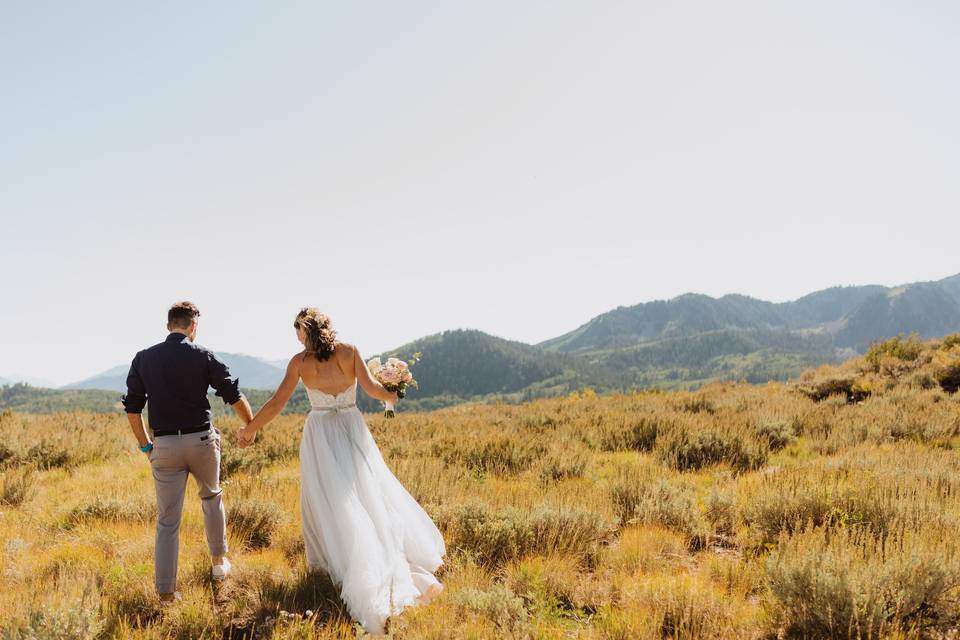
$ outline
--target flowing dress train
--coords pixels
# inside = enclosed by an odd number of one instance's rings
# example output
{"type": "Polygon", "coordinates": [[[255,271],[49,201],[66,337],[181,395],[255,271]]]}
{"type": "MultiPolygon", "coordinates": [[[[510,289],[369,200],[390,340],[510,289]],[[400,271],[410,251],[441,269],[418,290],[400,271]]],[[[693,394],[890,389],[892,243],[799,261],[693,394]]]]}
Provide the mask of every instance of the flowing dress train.
{"type": "Polygon", "coordinates": [[[412,605],[436,595],[442,587],[433,574],[443,562],[445,544],[438,529],[423,509],[400,483],[387,466],[356,404],[356,387],[355,383],[336,396],[314,389],[307,389],[312,408],[306,419],[300,447],[301,511],[306,558],[309,569],[324,569],[340,587],[342,599],[353,617],[370,633],[382,633],[387,618],[412,605]]]}

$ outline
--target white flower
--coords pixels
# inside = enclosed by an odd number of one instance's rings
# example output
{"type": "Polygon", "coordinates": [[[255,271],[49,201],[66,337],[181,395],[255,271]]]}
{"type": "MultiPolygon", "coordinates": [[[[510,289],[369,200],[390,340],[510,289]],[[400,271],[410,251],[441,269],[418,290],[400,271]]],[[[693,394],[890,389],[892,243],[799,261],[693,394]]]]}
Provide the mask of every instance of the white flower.
{"type": "Polygon", "coordinates": [[[367,362],[368,369],[373,372],[379,371],[383,366],[379,357],[375,357],[367,362]]]}

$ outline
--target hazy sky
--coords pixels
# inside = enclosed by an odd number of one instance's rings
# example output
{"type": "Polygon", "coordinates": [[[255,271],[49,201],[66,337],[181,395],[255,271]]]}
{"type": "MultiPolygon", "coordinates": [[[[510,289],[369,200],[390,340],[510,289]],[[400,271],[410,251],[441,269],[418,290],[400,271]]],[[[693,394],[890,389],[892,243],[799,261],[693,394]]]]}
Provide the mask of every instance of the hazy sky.
{"type": "Polygon", "coordinates": [[[173,300],[192,299],[202,310],[200,342],[218,350],[281,358],[298,350],[291,322],[301,305],[315,305],[330,313],[341,335],[369,354],[445,329],[464,327],[533,343],[560,334],[611,308],[695,291],[715,295],[734,292],[780,301],[836,284],[896,284],[960,273],[960,82],[960,3],[953,1],[683,1],[283,2],[4,2],[0,3],[0,271],[0,376],[33,375],[64,384],[123,362],[164,336],[165,311],[173,300]]]}

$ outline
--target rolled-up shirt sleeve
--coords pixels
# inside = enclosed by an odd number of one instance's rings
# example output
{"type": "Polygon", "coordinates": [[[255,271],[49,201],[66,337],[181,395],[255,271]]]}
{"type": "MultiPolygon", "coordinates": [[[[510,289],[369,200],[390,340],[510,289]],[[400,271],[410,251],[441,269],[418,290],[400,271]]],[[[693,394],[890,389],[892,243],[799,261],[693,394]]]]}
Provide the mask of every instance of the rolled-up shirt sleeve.
{"type": "Polygon", "coordinates": [[[215,391],[215,395],[221,397],[226,404],[232,405],[241,400],[242,395],[239,389],[239,378],[231,376],[228,367],[211,352],[207,352],[207,357],[209,380],[209,384],[215,391]]]}
{"type": "Polygon", "coordinates": [[[147,395],[145,386],[138,370],[139,353],[132,361],[126,380],[127,392],[121,400],[126,412],[132,414],[141,414],[147,401],[147,395]]]}

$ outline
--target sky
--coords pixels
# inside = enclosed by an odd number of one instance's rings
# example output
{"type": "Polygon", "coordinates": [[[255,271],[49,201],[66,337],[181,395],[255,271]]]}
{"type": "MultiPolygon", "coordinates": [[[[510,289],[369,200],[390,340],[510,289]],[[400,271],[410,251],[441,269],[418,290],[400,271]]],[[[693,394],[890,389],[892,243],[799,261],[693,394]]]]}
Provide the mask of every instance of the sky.
{"type": "Polygon", "coordinates": [[[299,350],[291,322],[301,306],[317,306],[330,315],[342,338],[369,355],[442,330],[468,327],[532,344],[566,332],[609,309],[694,291],[716,296],[734,292],[780,302],[837,284],[900,284],[960,273],[957,233],[960,229],[960,4],[950,1],[667,1],[301,2],[55,2],[3,0],[0,17],[0,376],[31,376],[62,385],[128,361],[136,351],[163,339],[168,305],[187,298],[202,309],[199,342],[215,350],[286,359],[299,350]]]}

